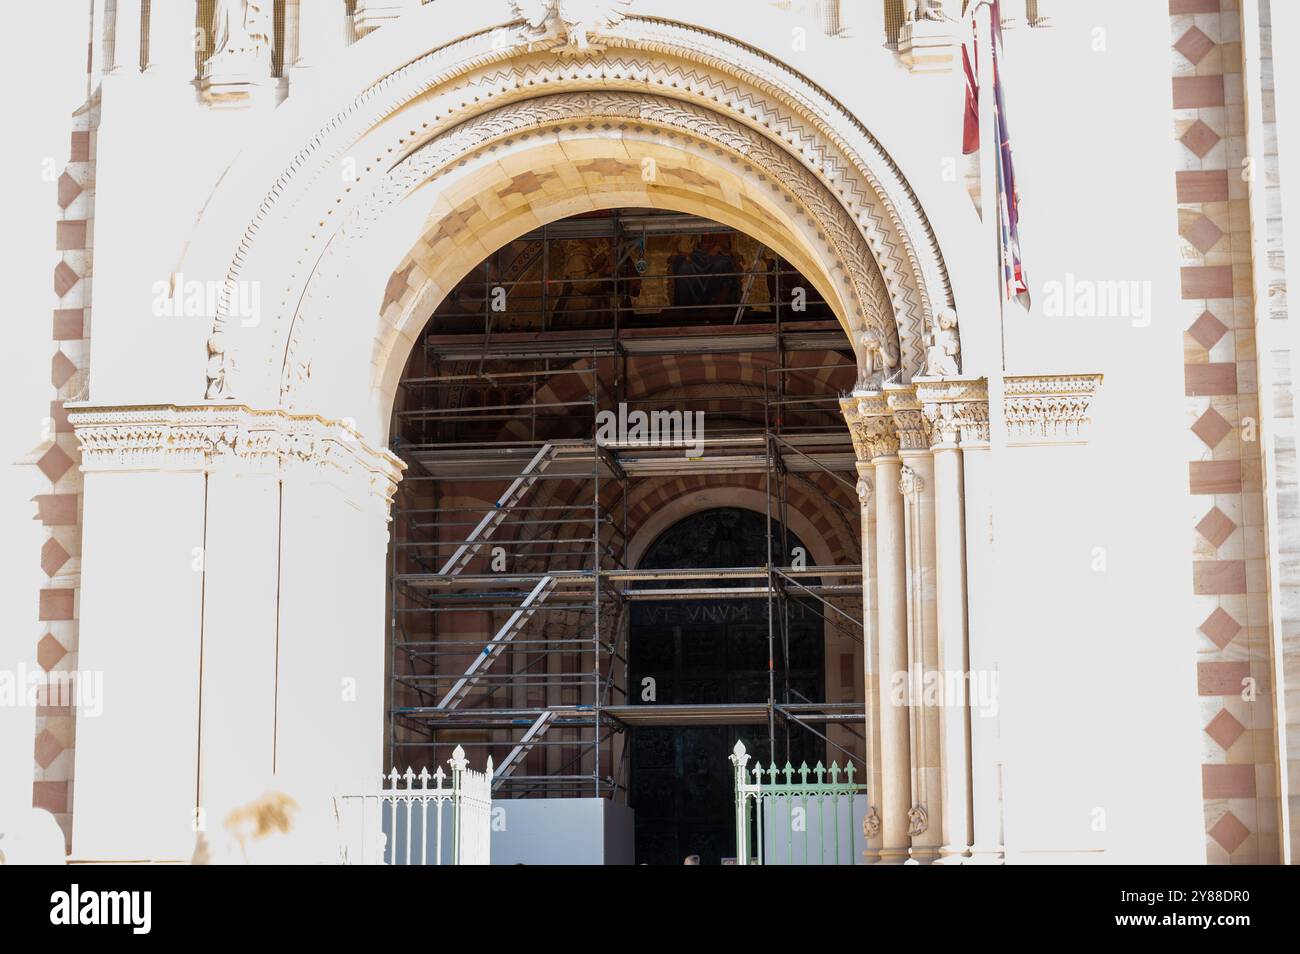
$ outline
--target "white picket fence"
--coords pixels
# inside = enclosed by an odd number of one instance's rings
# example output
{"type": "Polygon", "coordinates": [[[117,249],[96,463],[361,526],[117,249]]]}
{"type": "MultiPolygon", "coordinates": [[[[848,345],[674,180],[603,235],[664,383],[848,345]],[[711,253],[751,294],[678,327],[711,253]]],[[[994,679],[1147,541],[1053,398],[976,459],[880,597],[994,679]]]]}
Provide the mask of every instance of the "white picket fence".
{"type": "Polygon", "coordinates": [[[827,770],[820,762],[811,769],[805,763],[796,769],[789,762],[781,769],[775,763],[764,769],[760,762],[748,767],[750,756],[738,740],[729,759],[734,767],[736,856],[738,865],[854,865],[866,846],[863,822],[868,808],[865,785],[853,782],[856,769],[850,760],[842,770],[835,761],[827,770]]]}
{"type": "Polygon", "coordinates": [[[440,766],[431,775],[425,767],[418,775],[409,767],[402,775],[394,767],[374,792],[339,795],[334,801],[340,834],[340,859],[343,864],[378,865],[490,865],[490,834],[493,764],[490,756],[485,771],[470,770],[462,746],[457,746],[448,762],[451,769],[450,778],[440,766]]]}

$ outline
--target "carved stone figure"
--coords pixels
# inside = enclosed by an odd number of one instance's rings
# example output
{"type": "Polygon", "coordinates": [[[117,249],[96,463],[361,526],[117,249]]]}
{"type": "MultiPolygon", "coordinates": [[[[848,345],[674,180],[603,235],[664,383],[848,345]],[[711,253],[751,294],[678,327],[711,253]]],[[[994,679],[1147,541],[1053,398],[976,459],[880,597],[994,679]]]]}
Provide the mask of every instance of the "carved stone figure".
{"type": "Polygon", "coordinates": [[[921,20],[941,21],[947,19],[943,9],[943,0],[905,0],[904,20],[909,23],[921,20]]]}
{"type": "Polygon", "coordinates": [[[943,308],[931,321],[931,329],[927,336],[926,367],[926,375],[940,377],[956,375],[960,372],[959,357],[960,351],[956,312],[951,308],[943,308]]]}
{"type": "Polygon", "coordinates": [[[873,805],[863,819],[863,834],[868,839],[876,837],[880,833],[881,827],[881,822],[878,813],[873,805]]]}
{"type": "Polygon", "coordinates": [[[874,328],[868,328],[860,334],[859,338],[862,354],[862,367],[860,384],[867,386],[881,383],[890,376],[899,365],[899,356],[897,348],[874,328]]]}
{"type": "Polygon", "coordinates": [[[270,0],[216,0],[213,21],[213,60],[221,57],[254,59],[265,55],[269,59],[273,26],[270,0]]]}
{"type": "Polygon", "coordinates": [[[271,52],[273,28],[270,0],[217,0],[213,18],[213,35],[214,51],[204,64],[201,79],[201,87],[204,98],[214,104],[224,106],[240,106],[246,104],[257,88],[269,81],[271,72],[271,52]]]}
{"type": "Polygon", "coordinates": [[[908,835],[914,837],[924,833],[928,827],[928,814],[923,806],[917,805],[910,809],[907,814],[909,821],[908,835]]]}
{"type": "Polygon", "coordinates": [[[205,400],[219,400],[226,397],[225,390],[226,364],[224,338],[223,332],[217,330],[209,337],[207,343],[208,360],[206,368],[207,386],[205,400]]]}
{"type": "Polygon", "coordinates": [[[590,43],[591,38],[618,25],[624,18],[632,0],[510,0],[514,14],[526,22],[526,39],[529,45],[555,39],[559,41],[552,49],[570,51],[582,51],[601,48],[590,43]]]}

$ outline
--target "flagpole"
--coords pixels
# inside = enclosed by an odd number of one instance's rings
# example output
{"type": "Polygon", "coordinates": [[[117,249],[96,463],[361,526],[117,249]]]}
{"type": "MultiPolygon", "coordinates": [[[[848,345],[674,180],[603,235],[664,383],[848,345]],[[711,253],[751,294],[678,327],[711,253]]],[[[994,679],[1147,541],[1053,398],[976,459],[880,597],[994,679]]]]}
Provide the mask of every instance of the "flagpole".
{"type": "MultiPolygon", "coordinates": [[[[980,665],[992,667],[1001,678],[1000,619],[990,619],[991,608],[1001,607],[1005,584],[998,559],[1000,520],[1007,491],[1007,437],[1004,405],[1006,362],[1004,254],[1001,228],[1002,205],[998,186],[1001,166],[1001,144],[997,128],[995,78],[993,62],[995,4],[989,0],[977,0],[973,14],[977,35],[980,140],[981,212],[986,244],[982,253],[993,259],[982,300],[996,308],[999,337],[984,350],[988,402],[989,440],[985,511],[978,518],[987,524],[980,533],[978,546],[993,568],[981,576],[989,592],[979,595],[980,620],[970,634],[980,665]]],[[[992,740],[983,732],[979,741],[972,737],[972,772],[972,806],[979,806],[973,833],[972,856],[975,863],[1005,863],[1008,836],[1004,827],[1005,758],[996,730],[992,740]]]]}

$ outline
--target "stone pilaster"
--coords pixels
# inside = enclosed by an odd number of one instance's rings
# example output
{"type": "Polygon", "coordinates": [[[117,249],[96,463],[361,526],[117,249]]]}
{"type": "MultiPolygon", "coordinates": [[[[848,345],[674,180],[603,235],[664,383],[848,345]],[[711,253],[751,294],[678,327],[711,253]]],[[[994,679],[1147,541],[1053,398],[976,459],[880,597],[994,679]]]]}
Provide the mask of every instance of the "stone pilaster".
{"type": "Polygon", "coordinates": [[[939,665],[942,676],[940,740],[944,801],[940,863],[963,864],[970,849],[973,821],[971,778],[971,671],[968,646],[967,617],[966,513],[964,481],[964,452],[960,444],[965,434],[983,429],[987,446],[987,388],[983,379],[913,380],[925,419],[929,422],[935,487],[935,580],[939,665]]]}
{"type": "Polygon", "coordinates": [[[384,568],[388,507],[403,465],[385,451],[373,449],[338,424],[318,417],[228,405],[74,408],[69,417],[81,446],[86,488],[81,658],[84,667],[104,674],[102,711],[78,710],[78,787],[97,811],[74,816],[73,855],[86,860],[186,860],[194,848],[194,828],[218,822],[233,807],[273,787],[294,793],[310,812],[333,786],[374,776],[380,769],[384,568]],[[355,719],[356,705],[370,708],[373,718],[355,719]]]}

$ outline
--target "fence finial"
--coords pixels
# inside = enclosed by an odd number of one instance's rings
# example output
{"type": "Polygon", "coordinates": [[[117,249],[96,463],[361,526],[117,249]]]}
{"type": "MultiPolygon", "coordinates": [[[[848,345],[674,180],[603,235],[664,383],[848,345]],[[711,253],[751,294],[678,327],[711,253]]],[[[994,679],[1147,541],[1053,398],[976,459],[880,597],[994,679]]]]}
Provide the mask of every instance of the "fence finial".
{"type": "Polygon", "coordinates": [[[742,741],[738,740],[733,748],[733,753],[729,759],[737,771],[741,773],[742,781],[745,768],[750,758],[742,741]]]}
{"type": "Polygon", "coordinates": [[[463,747],[458,744],[453,751],[452,756],[448,761],[455,772],[464,772],[468,764],[463,747]]]}

